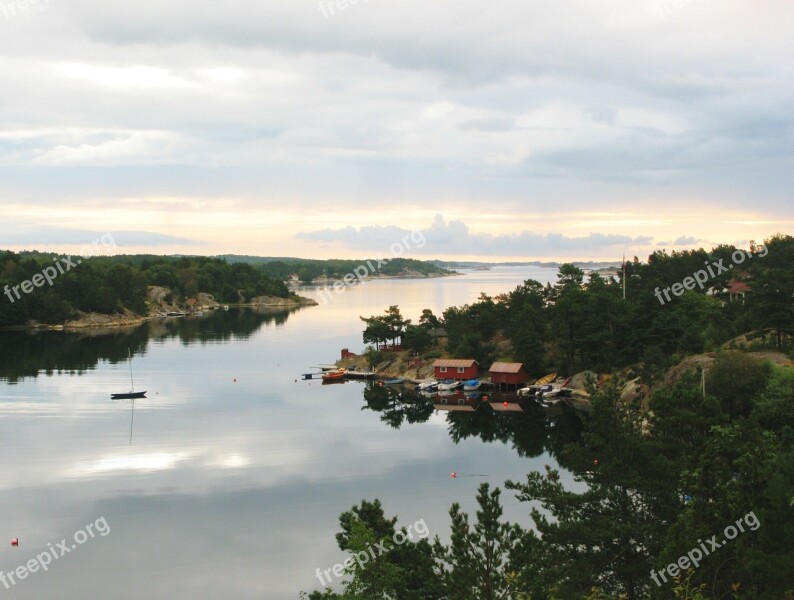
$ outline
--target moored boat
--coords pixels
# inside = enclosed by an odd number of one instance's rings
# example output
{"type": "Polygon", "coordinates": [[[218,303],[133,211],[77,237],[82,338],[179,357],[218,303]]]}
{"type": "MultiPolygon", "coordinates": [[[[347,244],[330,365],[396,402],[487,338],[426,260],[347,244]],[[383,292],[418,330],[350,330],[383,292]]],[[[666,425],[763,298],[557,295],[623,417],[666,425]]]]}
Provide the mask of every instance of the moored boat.
{"type": "Polygon", "coordinates": [[[147,392],[143,391],[141,392],[117,393],[111,393],[111,399],[133,399],[144,398],[147,392]]]}
{"type": "Polygon", "coordinates": [[[385,381],[385,385],[399,385],[405,383],[405,378],[392,378],[394,379],[389,379],[385,381]]]}
{"type": "Polygon", "coordinates": [[[481,386],[481,382],[477,379],[473,379],[466,381],[463,385],[463,391],[475,391],[479,390],[481,386]]]}
{"type": "Polygon", "coordinates": [[[327,382],[340,381],[344,379],[346,372],[347,371],[343,368],[337,370],[325,372],[322,376],[323,382],[327,382]]]}
{"type": "Polygon", "coordinates": [[[450,379],[446,379],[438,382],[438,391],[448,391],[455,390],[463,386],[463,382],[450,379]]]}
{"type": "Polygon", "coordinates": [[[438,383],[435,379],[431,379],[422,382],[418,384],[417,389],[420,391],[433,391],[438,389],[438,383]]]}
{"type": "Polygon", "coordinates": [[[129,392],[123,393],[111,393],[111,399],[132,399],[141,398],[145,397],[146,391],[138,392],[134,392],[134,383],[132,367],[132,362],[131,351],[128,347],[128,361],[130,369],[131,388],[129,392]]]}

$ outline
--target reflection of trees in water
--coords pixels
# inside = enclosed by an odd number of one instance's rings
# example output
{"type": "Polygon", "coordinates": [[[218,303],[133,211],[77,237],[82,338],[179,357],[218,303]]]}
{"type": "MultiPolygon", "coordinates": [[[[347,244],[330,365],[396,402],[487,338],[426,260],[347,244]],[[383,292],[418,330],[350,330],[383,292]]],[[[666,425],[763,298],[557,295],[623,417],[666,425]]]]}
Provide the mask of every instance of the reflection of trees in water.
{"type": "Polygon", "coordinates": [[[248,339],[264,325],[274,324],[278,326],[284,324],[295,309],[279,311],[247,308],[216,312],[203,318],[183,318],[150,321],[138,327],[91,329],[75,332],[53,331],[12,331],[0,332],[0,379],[15,383],[26,377],[36,377],[41,373],[51,374],[55,373],[82,374],[91,369],[102,359],[114,364],[127,361],[128,347],[134,355],[145,353],[149,341],[178,338],[183,344],[217,342],[248,339]]]}
{"type": "Polygon", "coordinates": [[[364,397],[367,404],[361,410],[369,409],[381,413],[381,421],[398,430],[405,421],[410,424],[427,422],[434,409],[432,401],[419,396],[386,386],[370,383],[364,388],[364,397]]]}
{"type": "Polygon", "coordinates": [[[160,339],[179,338],[182,342],[187,344],[197,342],[201,343],[248,339],[264,325],[271,325],[280,326],[286,323],[290,315],[298,309],[270,309],[264,307],[256,308],[231,309],[227,311],[215,311],[210,317],[168,319],[147,322],[151,339],[160,339]]]}
{"type": "MultiPolygon", "coordinates": [[[[485,401],[473,412],[462,412],[452,411],[446,414],[450,437],[457,443],[468,438],[477,437],[486,442],[500,442],[511,445],[521,457],[536,457],[547,450],[559,460],[561,448],[578,439],[582,429],[582,423],[579,413],[565,406],[551,418],[548,412],[529,399],[522,403],[523,412],[496,412],[485,401]]],[[[432,398],[427,398],[409,391],[405,391],[375,384],[368,384],[364,390],[365,405],[361,410],[371,410],[381,413],[381,421],[396,429],[400,428],[403,423],[421,423],[427,421],[434,411],[434,402],[432,398]]]]}

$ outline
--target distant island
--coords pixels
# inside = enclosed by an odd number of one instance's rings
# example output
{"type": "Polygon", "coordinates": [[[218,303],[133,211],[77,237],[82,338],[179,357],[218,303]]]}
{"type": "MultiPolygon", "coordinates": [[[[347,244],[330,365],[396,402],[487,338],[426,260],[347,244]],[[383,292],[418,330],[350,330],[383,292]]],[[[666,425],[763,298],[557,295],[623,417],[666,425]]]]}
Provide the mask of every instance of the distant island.
{"type": "Polygon", "coordinates": [[[622,264],[618,261],[610,261],[606,262],[598,261],[572,261],[568,263],[559,262],[525,261],[489,262],[471,261],[445,261],[436,259],[430,262],[440,267],[452,269],[463,269],[486,270],[495,267],[513,267],[528,266],[557,269],[564,264],[572,264],[578,268],[587,271],[600,269],[619,268],[622,264]]]}
{"type": "Polygon", "coordinates": [[[229,254],[216,257],[232,264],[244,263],[255,266],[264,274],[274,279],[288,282],[321,284],[341,280],[347,275],[365,269],[369,278],[424,278],[452,276],[459,274],[439,264],[439,261],[423,261],[414,259],[394,257],[369,257],[362,259],[306,259],[290,257],[261,257],[229,254]]]}
{"type": "Polygon", "coordinates": [[[202,311],[230,305],[266,306],[286,309],[318,304],[313,300],[298,296],[282,281],[270,277],[257,267],[243,263],[231,264],[219,258],[203,257],[140,255],[97,256],[89,258],[74,257],[34,251],[19,253],[4,251],[0,253],[0,288],[4,293],[0,301],[0,327],[26,328],[43,327],[73,328],[127,326],[139,323],[153,317],[202,311]]]}
{"type": "Polygon", "coordinates": [[[289,286],[305,283],[322,285],[339,281],[349,274],[366,272],[366,278],[423,278],[451,276],[458,274],[431,262],[404,258],[338,259],[325,260],[228,255],[211,257],[201,256],[117,255],[81,258],[36,251],[20,252],[0,251],[0,288],[5,293],[0,302],[0,328],[24,328],[47,327],[68,328],[130,326],[154,317],[211,310],[226,305],[282,308],[286,309],[318,304],[314,300],[297,295],[289,286]]]}

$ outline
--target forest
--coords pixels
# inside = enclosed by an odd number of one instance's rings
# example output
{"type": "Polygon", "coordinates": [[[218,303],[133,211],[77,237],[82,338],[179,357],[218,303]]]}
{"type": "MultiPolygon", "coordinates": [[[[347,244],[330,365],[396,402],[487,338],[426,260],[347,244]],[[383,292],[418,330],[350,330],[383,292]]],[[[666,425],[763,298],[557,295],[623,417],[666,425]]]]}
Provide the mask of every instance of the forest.
{"type": "MultiPolygon", "coordinates": [[[[411,328],[445,327],[448,337],[446,352],[455,357],[476,357],[485,368],[493,359],[522,361],[535,374],[592,370],[605,376],[601,385],[591,387],[591,412],[570,411],[547,449],[562,468],[547,468],[507,482],[482,482],[476,515],[469,515],[455,502],[449,510],[449,535],[395,545],[364,568],[349,560],[341,586],[302,594],[310,600],[460,600],[683,599],[785,600],[794,598],[794,380],[791,343],[794,324],[794,237],[776,236],[740,255],[734,246],[674,253],[656,252],[645,263],[636,259],[625,266],[626,279],[608,280],[562,264],[556,284],[544,286],[532,280],[499,297],[482,296],[472,305],[448,308],[439,319],[426,310],[415,326],[391,306],[384,316],[365,318],[368,341],[395,340],[414,351],[435,352],[432,341],[411,328]],[[660,302],[657,291],[667,289],[720,260],[727,270],[713,269],[705,283],[660,302]],[[521,524],[504,520],[501,499],[506,490],[527,506],[521,524]],[[708,366],[675,372],[672,367],[688,357],[707,352],[708,366]],[[623,382],[634,377],[643,393],[622,398],[623,382]]],[[[363,501],[341,515],[337,546],[352,558],[375,543],[392,541],[399,523],[377,499],[363,501]]],[[[539,456],[537,431],[523,431],[529,421],[506,421],[514,417],[489,413],[447,416],[451,435],[456,441],[476,432],[485,440],[512,443],[521,455],[539,456]]],[[[375,388],[366,393],[369,408],[384,412],[383,420],[393,427],[428,419],[433,405],[409,404],[400,409],[375,388]]]]}
{"type": "Polygon", "coordinates": [[[169,288],[177,300],[195,296],[199,292],[211,294],[218,302],[235,303],[264,295],[288,297],[290,293],[283,281],[270,278],[255,267],[244,263],[230,264],[220,259],[207,257],[174,257],[147,255],[131,256],[97,256],[85,259],[52,280],[52,285],[46,284],[35,288],[29,293],[20,294],[18,299],[12,289],[25,281],[30,281],[63,257],[51,253],[31,252],[19,253],[0,251],[0,289],[7,290],[0,302],[0,326],[21,326],[33,321],[46,324],[57,324],[76,317],[81,312],[115,314],[127,309],[142,316],[147,313],[147,287],[153,285],[169,288]]]}
{"type": "Polygon", "coordinates": [[[261,272],[274,279],[285,280],[290,276],[296,274],[302,282],[309,283],[321,278],[340,279],[363,264],[371,263],[375,268],[370,272],[387,276],[397,276],[410,272],[416,273],[427,276],[441,274],[445,275],[454,274],[451,270],[443,268],[430,261],[423,261],[406,258],[390,257],[378,259],[372,258],[367,260],[329,259],[270,258],[246,256],[227,255],[220,257],[231,263],[242,262],[256,266],[261,272]]]}

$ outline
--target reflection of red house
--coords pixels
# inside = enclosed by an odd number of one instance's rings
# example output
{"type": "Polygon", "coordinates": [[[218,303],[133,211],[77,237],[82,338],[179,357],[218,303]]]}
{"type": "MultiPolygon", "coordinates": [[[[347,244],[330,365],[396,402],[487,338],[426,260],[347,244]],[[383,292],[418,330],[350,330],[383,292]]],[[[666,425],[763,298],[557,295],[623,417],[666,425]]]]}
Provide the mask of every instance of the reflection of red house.
{"type": "Polygon", "coordinates": [[[508,385],[515,386],[524,385],[530,379],[523,367],[523,363],[516,363],[494,362],[490,369],[489,373],[493,384],[498,385],[508,385]]]}
{"type": "Polygon", "coordinates": [[[478,377],[479,367],[478,363],[473,359],[437,359],[434,364],[434,373],[436,379],[453,379],[460,380],[473,379],[478,377]]]}

